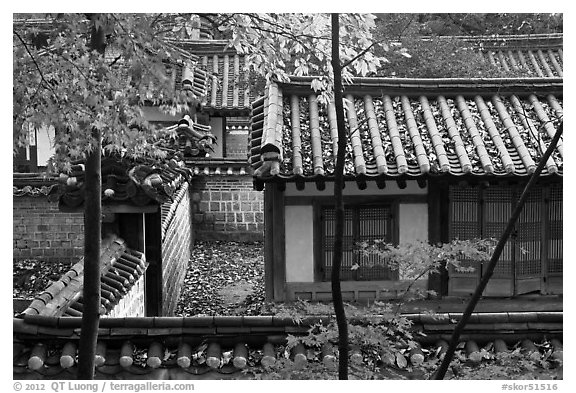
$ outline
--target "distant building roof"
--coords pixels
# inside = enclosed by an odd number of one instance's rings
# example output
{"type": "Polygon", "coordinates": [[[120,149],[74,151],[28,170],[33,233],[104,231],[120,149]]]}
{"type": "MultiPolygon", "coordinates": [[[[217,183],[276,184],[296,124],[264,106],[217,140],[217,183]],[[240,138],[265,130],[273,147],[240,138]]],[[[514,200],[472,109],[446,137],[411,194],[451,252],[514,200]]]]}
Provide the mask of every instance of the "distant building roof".
{"type": "Polygon", "coordinates": [[[517,70],[524,70],[535,77],[563,77],[563,33],[555,33],[553,34],[519,35],[497,36],[458,37],[464,40],[473,43],[478,46],[486,58],[494,65],[501,67],[506,71],[517,70]]]}
{"type": "Polygon", "coordinates": [[[198,57],[197,67],[207,73],[206,93],[202,102],[204,109],[213,112],[223,112],[234,115],[249,113],[250,105],[254,97],[250,89],[249,75],[246,71],[245,55],[237,53],[233,48],[228,46],[228,41],[224,40],[170,40],[169,42],[198,57]]]}

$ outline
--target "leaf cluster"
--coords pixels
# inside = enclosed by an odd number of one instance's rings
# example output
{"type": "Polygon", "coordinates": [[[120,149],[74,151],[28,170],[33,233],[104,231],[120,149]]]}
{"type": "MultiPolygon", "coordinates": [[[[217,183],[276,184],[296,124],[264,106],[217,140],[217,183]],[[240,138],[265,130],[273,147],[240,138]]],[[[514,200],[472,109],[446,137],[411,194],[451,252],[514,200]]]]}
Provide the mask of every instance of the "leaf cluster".
{"type": "Polygon", "coordinates": [[[375,264],[385,265],[394,270],[399,270],[402,278],[408,280],[416,280],[428,273],[438,272],[440,268],[452,266],[459,271],[468,271],[474,267],[462,267],[462,261],[488,261],[496,244],[495,239],[473,239],[465,240],[455,239],[447,243],[432,244],[421,241],[410,242],[396,245],[381,240],[365,241],[357,243],[357,251],[363,255],[377,257],[375,264]]]}
{"type": "Polygon", "coordinates": [[[28,144],[28,130],[54,127],[57,133],[53,143],[58,157],[63,161],[82,159],[92,150],[95,144],[91,137],[91,131],[96,128],[102,132],[104,151],[133,157],[162,155],[151,141],[158,131],[144,120],[141,105],[196,105],[197,97],[176,94],[171,77],[175,65],[190,61],[163,40],[166,30],[153,14],[101,14],[88,16],[81,14],[60,14],[46,16],[40,27],[25,20],[14,23],[13,30],[13,137],[14,150],[28,144]],[[93,29],[103,29],[106,37],[106,48],[104,54],[92,50],[91,39],[93,29]]]}
{"type": "MultiPolygon", "coordinates": [[[[239,14],[221,14],[217,23],[221,31],[231,38],[230,45],[239,53],[246,54],[246,62],[252,72],[268,80],[288,81],[290,75],[316,77],[310,86],[320,94],[320,101],[326,104],[331,97],[333,82],[333,73],[331,59],[330,14],[303,14],[299,13],[269,14],[237,13],[239,14]]],[[[343,65],[342,75],[345,81],[349,81],[353,75],[365,76],[376,72],[384,59],[374,54],[372,48],[377,45],[372,34],[375,27],[375,16],[371,14],[355,14],[348,13],[340,15],[340,58],[343,65]]]]}

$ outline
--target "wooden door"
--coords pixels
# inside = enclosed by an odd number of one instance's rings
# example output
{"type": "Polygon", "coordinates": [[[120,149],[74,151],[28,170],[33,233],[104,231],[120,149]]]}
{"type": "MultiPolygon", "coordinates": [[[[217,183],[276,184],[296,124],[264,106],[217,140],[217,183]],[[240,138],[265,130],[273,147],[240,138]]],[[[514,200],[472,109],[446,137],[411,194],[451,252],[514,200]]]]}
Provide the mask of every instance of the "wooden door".
{"type": "MultiPolygon", "coordinates": [[[[513,205],[512,200],[513,191],[510,186],[494,185],[483,190],[482,201],[483,212],[482,221],[482,238],[493,238],[498,240],[504,231],[508,221],[512,214],[513,205]]],[[[485,289],[483,295],[488,296],[511,296],[514,292],[513,271],[514,246],[513,241],[508,241],[505,246],[500,257],[493,274],[485,289]]]]}
{"type": "Polygon", "coordinates": [[[559,294],[563,293],[563,199],[562,184],[552,184],[548,190],[547,205],[547,217],[548,221],[546,227],[546,269],[545,284],[546,292],[552,294],[559,294]]]}
{"type": "Polygon", "coordinates": [[[539,292],[543,289],[542,285],[543,283],[544,271],[542,246],[543,242],[543,212],[544,208],[542,187],[536,186],[531,191],[516,224],[515,235],[511,240],[513,244],[515,252],[514,258],[515,278],[515,295],[523,294],[533,292],[539,292]]]}

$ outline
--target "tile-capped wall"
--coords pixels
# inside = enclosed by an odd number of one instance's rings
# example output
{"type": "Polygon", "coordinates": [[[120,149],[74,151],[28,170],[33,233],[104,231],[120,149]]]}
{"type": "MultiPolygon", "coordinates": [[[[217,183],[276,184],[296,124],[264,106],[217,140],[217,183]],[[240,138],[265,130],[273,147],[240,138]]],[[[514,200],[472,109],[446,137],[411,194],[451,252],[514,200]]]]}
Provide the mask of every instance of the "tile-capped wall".
{"type": "Polygon", "coordinates": [[[143,274],[135,283],[127,294],[122,297],[118,303],[105,317],[115,317],[119,318],[124,317],[145,317],[145,277],[143,274]]]}
{"type": "Polygon", "coordinates": [[[177,194],[172,203],[167,203],[163,205],[163,209],[175,211],[170,221],[163,232],[162,247],[162,280],[163,284],[162,293],[162,316],[172,316],[180,295],[182,285],[190,258],[193,241],[193,225],[191,219],[190,204],[190,196],[188,184],[186,182],[177,194]]]}

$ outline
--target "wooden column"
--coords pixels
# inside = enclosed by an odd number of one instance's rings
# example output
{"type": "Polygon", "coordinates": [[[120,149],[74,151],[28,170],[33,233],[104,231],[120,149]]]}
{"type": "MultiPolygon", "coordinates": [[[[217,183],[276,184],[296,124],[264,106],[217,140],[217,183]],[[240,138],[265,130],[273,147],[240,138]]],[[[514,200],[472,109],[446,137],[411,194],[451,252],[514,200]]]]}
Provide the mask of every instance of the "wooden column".
{"type": "Polygon", "coordinates": [[[146,295],[146,316],[160,316],[162,311],[162,251],[161,247],[162,243],[161,218],[160,212],[146,214],[144,222],[145,250],[146,258],[149,265],[146,271],[145,291],[146,295]]]}
{"type": "Polygon", "coordinates": [[[279,189],[277,184],[271,183],[266,183],[264,191],[264,223],[265,227],[264,234],[265,270],[265,292],[267,300],[282,301],[285,299],[285,284],[286,280],[285,257],[284,201],[284,194],[279,189]]]}
{"type": "MultiPolygon", "coordinates": [[[[448,183],[431,180],[428,183],[428,218],[429,226],[428,230],[430,243],[435,244],[448,241],[448,217],[449,213],[448,204],[448,183]]],[[[436,291],[438,295],[443,296],[448,294],[448,274],[446,269],[442,269],[440,273],[433,273],[429,275],[428,282],[428,289],[436,291]]]]}

